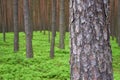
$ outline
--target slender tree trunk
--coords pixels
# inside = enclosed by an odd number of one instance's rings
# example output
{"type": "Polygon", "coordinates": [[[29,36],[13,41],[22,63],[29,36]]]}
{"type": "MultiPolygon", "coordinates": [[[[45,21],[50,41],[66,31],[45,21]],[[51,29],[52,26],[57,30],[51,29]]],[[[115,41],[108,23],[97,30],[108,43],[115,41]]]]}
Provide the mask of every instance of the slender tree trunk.
{"type": "Polygon", "coordinates": [[[114,8],[113,6],[114,10],[114,35],[116,39],[117,44],[118,43],[118,39],[117,34],[118,34],[118,30],[117,25],[118,27],[118,20],[117,22],[118,18],[118,14],[117,9],[118,11],[118,7],[117,3],[118,5],[118,0],[114,0],[114,8]]]}
{"type": "Polygon", "coordinates": [[[51,9],[50,4],[51,0],[49,0],[47,3],[48,7],[47,5],[48,11],[48,42],[52,41],[50,40],[51,36],[50,33],[51,29],[51,25],[50,22],[51,24],[50,20],[51,16],[50,18],[50,7],[51,9]]]}
{"type": "Polygon", "coordinates": [[[43,23],[43,0],[40,0],[40,10],[42,10],[40,13],[40,14],[41,26],[40,24],[41,29],[40,32],[42,32],[44,28],[42,27],[44,26],[43,23]]]}
{"type": "Polygon", "coordinates": [[[65,48],[65,42],[64,44],[65,34],[65,22],[64,24],[65,20],[64,22],[65,17],[64,10],[64,0],[60,0],[60,18],[59,22],[60,20],[59,25],[59,31],[60,33],[59,46],[62,50],[63,49],[65,48]]]}
{"type": "Polygon", "coordinates": [[[2,7],[2,20],[3,18],[2,23],[2,27],[3,39],[4,43],[6,40],[6,32],[5,19],[5,13],[6,15],[5,10],[5,2],[2,0],[1,1],[2,5],[1,3],[2,7]]]}
{"type": "Polygon", "coordinates": [[[1,28],[2,30],[2,5],[1,0],[0,1],[0,18],[1,16],[0,21],[0,32],[2,32],[1,28]]]}
{"type": "MultiPolygon", "coordinates": [[[[34,4],[34,0],[30,0],[30,8],[29,6],[30,14],[30,18],[31,30],[32,31],[34,26],[33,19],[33,10],[34,6],[33,8],[34,4]]],[[[32,32],[31,33],[32,35],[32,32]]]]}
{"type": "Polygon", "coordinates": [[[4,26],[3,24],[5,31],[6,34],[8,28],[10,30],[8,27],[7,20],[6,21],[7,17],[7,1],[5,0],[3,0],[3,13],[4,17],[3,15],[4,19],[4,24],[3,22],[4,26]]]}
{"type": "Polygon", "coordinates": [[[118,0],[118,43],[120,47],[120,1],[118,0]]]}
{"type": "Polygon", "coordinates": [[[113,40],[114,38],[114,26],[115,28],[114,23],[114,0],[110,0],[111,2],[110,1],[111,7],[110,5],[111,9],[111,21],[110,19],[111,23],[111,26],[109,27],[111,27],[110,31],[111,29],[111,35],[113,40]]]}
{"type": "Polygon", "coordinates": [[[26,57],[28,58],[32,58],[33,56],[32,42],[32,28],[31,24],[30,20],[31,22],[30,17],[30,13],[29,9],[28,0],[24,0],[24,23],[25,27],[26,39],[26,57]]]}
{"type": "Polygon", "coordinates": [[[42,10],[41,9],[42,5],[40,4],[42,4],[41,0],[39,0],[39,9],[40,7],[39,12],[39,28],[41,33],[43,29],[43,25],[41,24],[43,24],[42,19],[42,10]]]}
{"type": "Polygon", "coordinates": [[[56,33],[55,35],[56,30],[55,32],[56,22],[56,0],[52,0],[52,35],[51,40],[50,53],[50,57],[53,58],[54,56],[54,51],[55,41],[55,37],[56,33]]]}
{"type": "Polygon", "coordinates": [[[45,36],[46,33],[45,31],[46,29],[45,19],[46,20],[45,10],[46,12],[45,8],[46,8],[45,4],[45,0],[43,0],[43,7],[44,5],[43,10],[43,33],[45,36]]]}
{"type": "Polygon", "coordinates": [[[39,19],[38,25],[38,29],[41,30],[41,25],[40,27],[41,23],[40,14],[40,0],[38,0],[38,21],[39,19]]]}
{"type": "Polygon", "coordinates": [[[69,22],[70,27],[71,53],[70,63],[71,71],[71,80],[113,80],[112,67],[112,58],[110,45],[109,40],[109,19],[108,13],[109,11],[108,6],[109,0],[104,0],[104,3],[103,0],[70,0],[70,19],[69,17],[70,24],[69,22]]]}
{"type": "Polygon", "coordinates": [[[14,0],[13,2],[14,6],[13,9],[14,7],[14,13],[13,11],[14,16],[13,14],[14,18],[13,17],[14,20],[14,52],[17,52],[19,49],[19,37],[18,24],[18,0],[14,0]]]}

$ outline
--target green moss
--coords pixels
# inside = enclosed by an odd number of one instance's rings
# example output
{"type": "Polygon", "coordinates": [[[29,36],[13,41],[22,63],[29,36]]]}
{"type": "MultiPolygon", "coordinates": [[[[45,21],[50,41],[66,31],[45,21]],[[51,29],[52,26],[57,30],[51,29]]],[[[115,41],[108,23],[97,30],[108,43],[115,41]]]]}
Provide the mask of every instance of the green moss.
{"type": "MultiPolygon", "coordinates": [[[[0,70],[0,80],[68,80],[70,79],[70,75],[69,58],[69,50],[70,52],[69,43],[69,33],[66,34],[65,41],[66,45],[64,50],[62,50],[58,48],[59,38],[59,34],[57,31],[56,42],[55,51],[55,55],[54,59],[51,59],[49,58],[50,44],[48,41],[48,35],[43,35],[43,33],[38,32],[34,32],[33,37],[33,44],[34,58],[30,59],[27,59],[26,57],[25,38],[25,34],[22,32],[20,32],[20,43],[19,41],[20,46],[20,50],[16,53],[13,52],[13,33],[7,33],[6,36],[6,42],[3,42],[2,39],[2,34],[0,33],[0,70]]],[[[118,44],[114,41],[116,40],[111,40],[113,56],[113,62],[114,76],[114,80],[120,80],[120,47],[118,47],[118,44]]]]}

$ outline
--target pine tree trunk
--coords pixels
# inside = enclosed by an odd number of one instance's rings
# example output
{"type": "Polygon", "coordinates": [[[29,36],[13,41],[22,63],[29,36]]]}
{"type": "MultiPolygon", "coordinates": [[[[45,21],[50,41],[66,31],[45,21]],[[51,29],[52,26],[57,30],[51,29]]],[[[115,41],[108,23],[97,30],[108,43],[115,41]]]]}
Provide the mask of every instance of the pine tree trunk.
{"type": "Polygon", "coordinates": [[[111,12],[111,17],[110,22],[111,20],[111,27],[110,25],[111,29],[110,28],[111,32],[110,30],[112,38],[113,40],[114,38],[114,0],[110,0],[111,2],[110,1],[111,6],[110,4],[111,12]]]}
{"type": "Polygon", "coordinates": [[[51,40],[50,53],[50,57],[53,58],[54,56],[54,51],[55,41],[55,37],[56,33],[55,35],[56,30],[55,32],[56,22],[56,0],[52,0],[52,28],[51,26],[52,30],[52,35],[51,40]]]}
{"type": "Polygon", "coordinates": [[[64,44],[65,34],[65,26],[64,21],[65,23],[64,18],[65,17],[64,10],[64,0],[60,0],[60,16],[59,29],[60,34],[59,45],[60,48],[63,49],[65,48],[65,42],[64,44]]]}
{"type": "Polygon", "coordinates": [[[2,4],[1,0],[0,1],[0,18],[1,16],[0,21],[0,32],[2,32],[2,4]]]}
{"type": "Polygon", "coordinates": [[[51,19],[50,14],[51,13],[50,9],[51,11],[50,7],[51,9],[50,5],[50,1],[47,2],[48,7],[47,5],[48,11],[48,42],[52,41],[49,39],[51,39],[50,30],[51,32],[51,27],[50,22],[51,24],[50,17],[51,19]]]}
{"type": "Polygon", "coordinates": [[[70,26],[71,50],[70,66],[71,68],[71,80],[113,80],[112,67],[112,60],[111,49],[109,41],[109,22],[108,11],[109,13],[108,4],[108,0],[70,0],[70,22],[69,24],[70,26]]]}
{"type": "Polygon", "coordinates": [[[118,43],[120,47],[120,1],[118,0],[118,43]]]}
{"type": "Polygon", "coordinates": [[[14,13],[13,11],[14,15],[13,16],[15,17],[13,18],[14,20],[14,52],[17,52],[19,49],[19,38],[18,25],[18,0],[14,0],[13,2],[14,6],[14,13]]]}
{"type": "Polygon", "coordinates": [[[118,24],[118,11],[117,13],[118,9],[118,5],[116,4],[118,4],[118,0],[114,0],[114,35],[116,39],[117,44],[118,42],[118,36],[117,38],[118,30],[118,26],[117,28],[118,24]]]}
{"type": "Polygon", "coordinates": [[[28,58],[32,58],[33,56],[32,42],[32,27],[30,21],[30,13],[29,9],[28,0],[24,0],[24,23],[25,27],[26,39],[26,57],[28,58]]]}
{"type": "Polygon", "coordinates": [[[2,11],[2,20],[3,18],[2,23],[2,27],[3,39],[4,43],[6,40],[6,32],[5,19],[5,13],[6,15],[5,10],[5,2],[2,0],[1,1],[2,9],[1,7],[2,11]]]}

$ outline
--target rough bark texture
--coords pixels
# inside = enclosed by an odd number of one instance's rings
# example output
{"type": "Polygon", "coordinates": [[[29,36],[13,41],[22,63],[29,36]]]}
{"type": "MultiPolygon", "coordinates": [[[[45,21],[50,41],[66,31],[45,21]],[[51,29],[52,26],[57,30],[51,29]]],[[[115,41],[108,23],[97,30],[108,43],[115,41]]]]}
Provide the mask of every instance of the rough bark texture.
{"type": "Polygon", "coordinates": [[[19,49],[19,37],[18,24],[18,0],[14,0],[13,2],[13,6],[14,10],[13,9],[14,13],[13,11],[14,16],[13,14],[14,19],[13,17],[14,21],[14,52],[18,51],[19,49]]]}
{"type": "Polygon", "coordinates": [[[70,60],[71,74],[71,80],[113,80],[112,69],[112,60],[111,49],[109,41],[109,24],[108,17],[109,5],[108,7],[109,0],[70,0],[70,7],[69,5],[70,11],[70,19],[69,17],[70,25],[70,34],[71,42],[70,40],[71,46],[71,56],[70,60]]]}
{"type": "Polygon", "coordinates": [[[54,56],[54,51],[55,39],[55,34],[56,30],[55,32],[56,22],[56,0],[52,0],[52,28],[51,26],[52,30],[52,34],[51,41],[50,53],[50,57],[53,58],[54,56]]]}
{"type": "Polygon", "coordinates": [[[64,21],[65,23],[64,18],[65,18],[64,9],[64,0],[60,0],[60,16],[59,29],[60,34],[59,45],[60,48],[63,49],[65,48],[64,40],[65,36],[65,26],[64,21]]]}
{"type": "Polygon", "coordinates": [[[24,0],[24,23],[25,27],[26,39],[26,57],[28,58],[32,58],[33,56],[32,42],[32,27],[30,21],[30,13],[29,9],[28,0],[24,0]]]}

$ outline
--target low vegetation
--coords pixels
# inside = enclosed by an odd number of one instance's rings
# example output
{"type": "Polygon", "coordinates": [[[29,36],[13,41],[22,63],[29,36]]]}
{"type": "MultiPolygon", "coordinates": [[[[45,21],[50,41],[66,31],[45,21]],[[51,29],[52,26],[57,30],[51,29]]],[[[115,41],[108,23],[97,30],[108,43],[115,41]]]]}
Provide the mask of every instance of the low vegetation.
{"type": "MultiPolygon", "coordinates": [[[[70,80],[70,74],[69,59],[70,55],[69,54],[70,49],[69,46],[69,33],[66,34],[65,42],[66,44],[66,48],[63,50],[59,49],[58,47],[59,37],[58,32],[56,38],[55,55],[54,59],[50,59],[49,57],[49,53],[50,49],[49,50],[50,44],[48,41],[48,35],[43,35],[43,33],[41,33],[37,31],[38,32],[34,32],[33,37],[33,42],[34,58],[30,59],[26,58],[25,41],[25,34],[22,32],[20,32],[20,48],[18,52],[16,53],[13,52],[13,33],[7,33],[6,36],[6,42],[3,42],[2,39],[2,34],[0,33],[0,70],[0,80],[70,80]]],[[[120,46],[119,48],[116,42],[115,44],[115,40],[111,40],[112,49],[113,53],[113,62],[114,76],[114,80],[120,80],[120,46]]]]}

